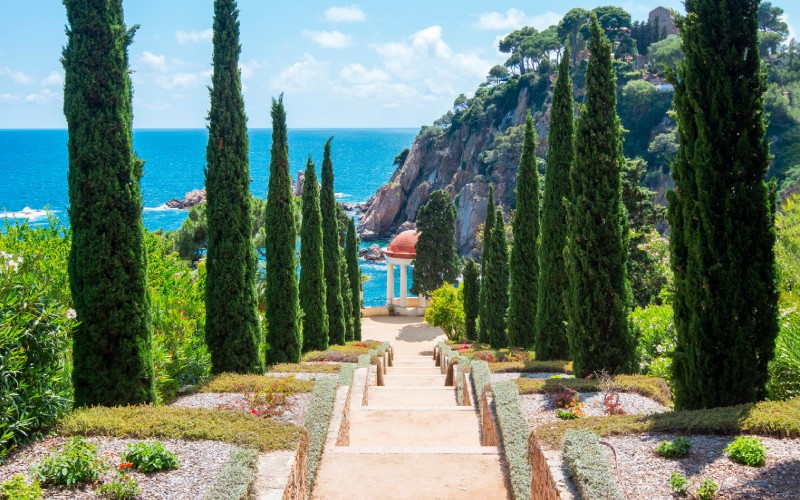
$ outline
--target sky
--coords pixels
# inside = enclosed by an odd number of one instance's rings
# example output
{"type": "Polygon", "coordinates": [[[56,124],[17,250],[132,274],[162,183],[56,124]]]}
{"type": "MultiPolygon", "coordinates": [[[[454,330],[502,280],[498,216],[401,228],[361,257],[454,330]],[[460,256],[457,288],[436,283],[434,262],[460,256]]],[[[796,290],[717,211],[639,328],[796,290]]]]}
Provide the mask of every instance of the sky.
{"type": "MultiPolygon", "coordinates": [[[[284,92],[289,128],[338,128],[417,127],[428,124],[448,110],[459,93],[469,94],[484,80],[489,68],[507,58],[497,51],[497,41],[510,31],[529,24],[541,30],[556,22],[572,7],[592,8],[609,2],[571,0],[567,2],[451,0],[362,1],[358,4],[317,0],[239,0],[242,47],[240,62],[249,127],[268,128],[270,99],[284,92]]],[[[213,0],[126,0],[124,4],[126,24],[141,26],[129,50],[134,89],[134,128],[203,128],[206,123],[211,64],[213,0]]],[[[62,107],[63,70],[59,60],[65,40],[65,10],[60,0],[3,1],[0,23],[0,128],[66,128],[62,107]]],[[[683,12],[681,0],[625,1],[615,3],[629,11],[634,20],[645,20],[649,11],[660,5],[683,12]]],[[[800,0],[773,1],[784,9],[794,36],[800,26],[800,0]]]]}

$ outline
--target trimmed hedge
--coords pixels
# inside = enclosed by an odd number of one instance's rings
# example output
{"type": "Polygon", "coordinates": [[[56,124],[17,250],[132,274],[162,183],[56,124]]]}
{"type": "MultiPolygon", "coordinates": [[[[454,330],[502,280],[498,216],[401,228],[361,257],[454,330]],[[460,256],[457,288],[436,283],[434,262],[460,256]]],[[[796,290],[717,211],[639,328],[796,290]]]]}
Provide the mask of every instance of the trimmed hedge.
{"type": "Polygon", "coordinates": [[[369,368],[369,367],[371,363],[372,356],[369,354],[362,354],[358,356],[357,364],[356,368],[369,368]]]}
{"type": "Polygon", "coordinates": [[[457,400],[458,405],[462,406],[466,404],[464,400],[464,373],[470,370],[470,362],[469,358],[460,355],[457,359],[457,363],[455,367],[456,371],[456,377],[455,377],[457,400]]]}
{"type": "Polygon", "coordinates": [[[474,360],[470,363],[473,385],[476,397],[476,403],[480,407],[479,402],[485,386],[490,383],[491,374],[487,362],[480,360],[474,360]]]}
{"type": "Polygon", "coordinates": [[[563,459],[576,486],[582,499],[606,499],[623,500],[623,496],[611,466],[605,455],[597,435],[587,430],[572,430],[565,435],[563,443],[563,459]]]}
{"type": "Polygon", "coordinates": [[[342,364],[339,373],[338,386],[348,386],[352,385],[355,371],[356,365],[351,363],[345,363],[347,364],[342,364]]]}
{"type": "Polygon", "coordinates": [[[219,393],[241,392],[245,391],[256,392],[266,389],[276,384],[281,381],[287,381],[287,388],[288,392],[299,393],[304,393],[311,392],[314,387],[314,380],[304,380],[293,378],[288,382],[289,377],[281,377],[247,374],[223,373],[207,381],[198,391],[204,393],[208,392],[219,393]]]}
{"type": "Polygon", "coordinates": [[[530,428],[522,408],[519,394],[516,386],[510,381],[502,381],[492,385],[495,409],[506,462],[508,468],[514,499],[519,500],[527,500],[531,498],[532,469],[528,452],[528,440],[530,428]]]}
{"type": "Polygon", "coordinates": [[[338,385],[336,380],[326,378],[317,380],[312,393],[310,405],[305,420],[305,424],[309,437],[309,443],[307,459],[307,486],[309,493],[313,487],[314,481],[326,440],[335,400],[336,392],[338,385]]]}
{"type": "Polygon", "coordinates": [[[239,449],[232,452],[229,461],[216,478],[210,492],[206,496],[206,500],[240,500],[250,498],[254,495],[254,488],[258,466],[258,453],[252,450],[239,449]]]}
{"type": "Polygon", "coordinates": [[[337,364],[317,363],[280,363],[272,366],[266,371],[270,373],[339,373],[341,365],[337,364]]]}
{"type": "MultiPolygon", "coordinates": [[[[655,377],[649,377],[642,375],[618,375],[612,377],[613,386],[617,391],[635,393],[648,397],[666,406],[672,406],[673,403],[669,387],[663,379],[655,377]]],[[[514,380],[521,394],[543,393],[549,390],[555,390],[560,384],[580,392],[597,392],[601,390],[600,381],[594,379],[588,380],[580,378],[561,378],[539,379],[521,377],[514,380]]]]}

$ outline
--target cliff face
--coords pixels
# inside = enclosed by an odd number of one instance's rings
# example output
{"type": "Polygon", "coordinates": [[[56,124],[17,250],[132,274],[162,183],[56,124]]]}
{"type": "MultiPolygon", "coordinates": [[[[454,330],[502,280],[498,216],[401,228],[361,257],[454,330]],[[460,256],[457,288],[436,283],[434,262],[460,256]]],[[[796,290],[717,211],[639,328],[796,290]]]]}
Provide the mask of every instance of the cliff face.
{"type": "MultiPolygon", "coordinates": [[[[406,228],[416,220],[417,209],[427,202],[430,192],[439,189],[447,191],[453,198],[457,208],[455,240],[457,248],[462,255],[472,254],[478,246],[477,234],[485,219],[489,181],[494,185],[496,198],[507,215],[514,206],[516,173],[521,152],[522,130],[527,109],[541,107],[550,81],[543,79],[521,78],[478,94],[452,116],[450,123],[444,123],[437,127],[425,127],[416,138],[403,164],[396,169],[389,181],[368,201],[358,229],[363,240],[386,239],[397,232],[402,224],[406,228]]],[[[543,128],[544,118],[538,113],[539,130],[543,128]]]]}

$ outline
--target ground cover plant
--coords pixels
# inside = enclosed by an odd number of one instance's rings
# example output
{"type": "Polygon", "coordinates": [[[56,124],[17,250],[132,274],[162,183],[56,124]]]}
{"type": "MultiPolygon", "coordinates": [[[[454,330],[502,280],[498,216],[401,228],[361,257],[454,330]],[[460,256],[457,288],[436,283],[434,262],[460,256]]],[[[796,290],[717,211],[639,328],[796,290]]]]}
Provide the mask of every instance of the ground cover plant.
{"type": "MultiPolygon", "coordinates": [[[[636,393],[650,398],[666,406],[672,406],[672,400],[669,388],[663,379],[638,375],[617,375],[610,378],[615,391],[636,393]]],[[[569,388],[579,392],[598,392],[602,390],[602,381],[596,378],[590,379],[551,378],[547,379],[537,379],[521,377],[513,381],[518,387],[520,394],[546,393],[562,387],[569,388]]]]}
{"type": "Polygon", "coordinates": [[[166,448],[160,441],[154,441],[150,442],[140,442],[128,444],[122,457],[134,468],[146,472],[152,472],[175,469],[179,466],[177,456],[166,448]]]}
{"type": "Polygon", "coordinates": [[[101,459],[98,455],[97,446],[88,442],[85,438],[76,436],[67,441],[63,449],[50,455],[43,460],[35,470],[35,476],[42,484],[48,484],[72,486],[81,483],[90,483],[96,480],[105,468],[101,459]]]}
{"type": "Polygon", "coordinates": [[[309,438],[307,461],[307,486],[310,491],[313,487],[314,480],[318,469],[328,430],[338,385],[333,379],[319,379],[315,385],[305,423],[309,438]]]}
{"type": "Polygon", "coordinates": [[[39,482],[34,480],[29,484],[24,474],[17,474],[10,479],[0,483],[0,500],[39,500],[43,497],[39,482]]]}
{"type": "Polygon", "coordinates": [[[113,498],[119,500],[124,500],[136,498],[141,492],[138,481],[127,474],[127,470],[131,467],[131,463],[122,463],[118,467],[114,478],[110,481],[99,485],[95,491],[99,495],[113,498]]]}
{"type": "Polygon", "coordinates": [[[340,370],[341,364],[317,363],[279,363],[268,368],[267,372],[274,373],[338,373],[340,370]]]}
{"type": "Polygon", "coordinates": [[[762,441],[755,437],[745,436],[739,436],[725,448],[728,457],[737,462],[754,467],[764,467],[766,456],[766,448],[762,441]]]}
{"type": "Polygon", "coordinates": [[[258,455],[256,451],[247,449],[240,449],[232,452],[228,463],[217,477],[207,498],[217,500],[239,500],[243,498],[248,498],[252,493],[258,467],[258,455]]]}
{"type": "Polygon", "coordinates": [[[682,458],[688,455],[692,445],[690,440],[686,438],[679,438],[681,437],[668,441],[664,440],[656,446],[655,451],[660,455],[667,458],[682,458]]]}
{"type": "Polygon", "coordinates": [[[234,393],[267,391],[288,393],[305,392],[311,392],[314,387],[314,381],[297,379],[290,375],[286,377],[278,377],[250,374],[246,374],[224,373],[210,380],[199,389],[199,392],[210,392],[219,393],[234,392],[234,393]]]}
{"type": "Polygon", "coordinates": [[[527,442],[530,429],[521,406],[519,394],[515,385],[508,381],[502,381],[491,385],[492,389],[500,436],[502,440],[506,462],[509,472],[511,484],[515,499],[529,499],[531,490],[532,470],[528,454],[527,442]]]}
{"type": "Polygon", "coordinates": [[[588,498],[620,499],[624,498],[615,479],[611,466],[605,456],[603,448],[596,434],[585,430],[574,430],[565,434],[563,441],[563,459],[578,490],[581,498],[588,498]]]}

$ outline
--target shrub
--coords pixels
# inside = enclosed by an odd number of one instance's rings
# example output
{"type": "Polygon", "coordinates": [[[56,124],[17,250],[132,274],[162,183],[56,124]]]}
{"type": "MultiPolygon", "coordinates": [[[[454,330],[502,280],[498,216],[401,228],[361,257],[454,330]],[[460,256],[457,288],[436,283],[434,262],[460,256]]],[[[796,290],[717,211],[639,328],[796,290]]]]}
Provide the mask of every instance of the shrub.
{"type": "Polygon", "coordinates": [[[446,282],[444,285],[432,292],[431,301],[425,312],[425,321],[434,326],[442,328],[449,340],[463,340],[465,336],[465,318],[462,294],[462,290],[446,282]]]}
{"type": "Polygon", "coordinates": [[[313,487],[314,481],[326,440],[336,394],[337,382],[331,379],[318,379],[312,392],[310,405],[305,420],[305,426],[309,435],[309,441],[307,459],[307,485],[309,493],[313,487]]]}
{"type": "Polygon", "coordinates": [[[510,481],[515,499],[522,500],[531,498],[532,469],[528,454],[527,442],[530,432],[530,428],[522,408],[519,394],[515,385],[509,380],[492,384],[497,421],[507,466],[509,471],[510,481]]]}
{"type": "Polygon", "coordinates": [[[686,496],[688,492],[689,482],[685,475],[673,471],[669,480],[669,484],[673,493],[682,496],[686,496]]]}
{"type": "Polygon", "coordinates": [[[35,474],[40,481],[45,484],[65,485],[70,486],[82,483],[89,483],[95,481],[104,470],[103,464],[97,453],[97,446],[89,443],[83,437],[72,437],[61,452],[54,453],[43,460],[35,470],[35,474]]]}
{"type": "Polygon", "coordinates": [[[596,434],[585,430],[576,430],[568,432],[564,437],[563,444],[563,459],[578,490],[581,498],[592,498],[617,499],[622,500],[623,496],[615,479],[614,474],[596,434]]]}
{"type": "Polygon", "coordinates": [[[794,311],[782,318],[780,329],[776,341],[774,358],[769,365],[769,379],[767,388],[770,399],[777,400],[784,400],[800,396],[800,312],[794,311]]]}
{"type": "Polygon", "coordinates": [[[665,440],[658,444],[655,450],[660,455],[667,458],[681,458],[687,456],[690,450],[692,445],[689,439],[679,437],[674,439],[670,442],[665,440]]]}
{"type": "Polygon", "coordinates": [[[269,367],[268,372],[287,373],[339,373],[341,365],[336,364],[314,363],[280,363],[269,367]]]}
{"type": "Polygon", "coordinates": [[[724,449],[731,459],[737,462],[754,467],[761,467],[765,465],[766,452],[766,448],[762,441],[755,437],[739,436],[724,449]]]}
{"type": "Polygon", "coordinates": [[[557,417],[563,420],[573,420],[579,418],[577,414],[572,411],[568,410],[557,409],[556,412],[557,417]]]}
{"type": "Polygon", "coordinates": [[[526,361],[502,362],[494,362],[490,367],[493,373],[517,372],[524,373],[537,373],[546,372],[572,374],[572,362],[563,360],[524,360],[526,361]]]}
{"type": "Polygon", "coordinates": [[[133,468],[145,472],[154,472],[162,470],[169,470],[178,468],[178,458],[174,453],[170,451],[159,441],[148,442],[132,443],[127,445],[123,456],[125,460],[131,463],[133,468]]]}
{"type": "MultiPolygon", "coordinates": [[[[619,375],[611,377],[612,388],[618,392],[636,393],[650,398],[666,406],[672,406],[671,392],[663,379],[638,375],[619,375]]],[[[514,380],[518,387],[521,394],[545,393],[556,389],[560,386],[568,387],[580,392],[595,392],[601,390],[601,381],[594,379],[574,379],[568,378],[550,379],[519,378],[514,380]]]]}
{"type": "Polygon", "coordinates": [[[122,464],[118,470],[117,474],[113,480],[107,483],[102,484],[96,489],[96,493],[100,496],[105,496],[119,500],[126,500],[136,498],[141,492],[138,481],[134,478],[132,478],[126,474],[126,466],[130,464],[122,464]]]}
{"type": "Polygon", "coordinates": [[[42,497],[42,492],[38,481],[33,481],[29,486],[23,474],[17,474],[8,480],[0,483],[0,500],[40,500],[42,497]]]}
{"type": "Polygon", "coordinates": [[[710,500],[714,498],[719,488],[717,484],[712,480],[708,478],[704,478],[700,486],[694,495],[697,500],[710,500]]]}
{"type": "Polygon", "coordinates": [[[286,377],[278,377],[248,374],[223,373],[208,381],[200,390],[200,392],[212,392],[223,393],[234,392],[238,393],[249,392],[259,392],[263,391],[292,393],[301,392],[311,392],[314,386],[314,380],[300,380],[290,375],[286,377]]]}
{"type": "Polygon", "coordinates": [[[566,408],[572,404],[577,396],[577,391],[561,384],[558,384],[555,389],[547,390],[546,389],[545,394],[550,401],[550,404],[558,408],[566,408]]]}
{"type": "Polygon", "coordinates": [[[232,452],[228,462],[216,478],[207,498],[217,500],[240,500],[244,498],[250,498],[254,488],[258,466],[258,454],[253,450],[236,449],[232,452]]]}
{"type": "Polygon", "coordinates": [[[676,333],[674,325],[672,305],[650,305],[644,308],[640,307],[635,308],[630,317],[633,327],[637,333],[637,355],[642,373],[653,374],[658,371],[658,376],[670,375],[669,369],[664,370],[663,364],[671,365],[671,357],[676,345],[676,333]]]}

